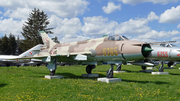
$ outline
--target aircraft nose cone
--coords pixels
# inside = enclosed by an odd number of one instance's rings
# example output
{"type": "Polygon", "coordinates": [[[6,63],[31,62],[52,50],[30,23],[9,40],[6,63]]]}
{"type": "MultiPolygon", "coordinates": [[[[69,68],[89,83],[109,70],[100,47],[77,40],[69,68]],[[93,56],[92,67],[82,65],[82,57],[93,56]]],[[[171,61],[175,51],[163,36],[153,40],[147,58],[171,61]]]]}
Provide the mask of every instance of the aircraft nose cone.
{"type": "Polygon", "coordinates": [[[150,52],[154,50],[149,46],[151,45],[145,44],[142,46],[142,53],[144,57],[147,57],[152,53],[150,52]]]}
{"type": "Polygon", "coordinates": [[[150,52],[154,50],[148,47],[145,47],[143,51],[148,52],[150,52]]]}

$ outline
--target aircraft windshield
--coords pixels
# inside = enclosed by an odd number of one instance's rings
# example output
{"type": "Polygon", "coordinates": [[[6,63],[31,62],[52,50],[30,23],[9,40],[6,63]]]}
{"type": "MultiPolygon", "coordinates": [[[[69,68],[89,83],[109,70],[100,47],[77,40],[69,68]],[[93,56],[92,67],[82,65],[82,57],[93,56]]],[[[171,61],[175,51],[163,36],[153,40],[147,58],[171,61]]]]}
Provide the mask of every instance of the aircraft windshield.
{"type": "Polygon", "coordinates": [[[117,41],[122,41],[123,40],[121,36],[118,36],[117,41]]]}
{"type": "Polygon", "coordinates": [[[118,35],[112,35],[114,36],[110,36],[109,35],[108,40],[116,41],[129,40],[127,37],[118,35]]]}
{"type": "Polygon", "coordinates": [[[129,40],[127,37],[123,36],[122,36],[124,39],[129,40]]]}
{"type": "Polygon", "coordinates": [[[113,40],[114,42],[117,36],[115,34],[114,36],[110,36],[109,35],[108,40],[113,40]]]}

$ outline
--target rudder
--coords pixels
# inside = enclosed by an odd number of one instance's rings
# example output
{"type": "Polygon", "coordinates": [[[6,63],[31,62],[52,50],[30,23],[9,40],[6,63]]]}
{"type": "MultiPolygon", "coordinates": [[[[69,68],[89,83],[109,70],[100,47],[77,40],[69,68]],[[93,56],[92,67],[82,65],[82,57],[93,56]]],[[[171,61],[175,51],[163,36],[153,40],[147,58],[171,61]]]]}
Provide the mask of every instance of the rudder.
{"type": "Polygon", "coordinates": [[[46,47],[47,48],[51,48],[57,43],[53,42],[53,40],[43,31],[41,31],[39,32],[42,38],[42,40],[44,44],[46,47]]]}

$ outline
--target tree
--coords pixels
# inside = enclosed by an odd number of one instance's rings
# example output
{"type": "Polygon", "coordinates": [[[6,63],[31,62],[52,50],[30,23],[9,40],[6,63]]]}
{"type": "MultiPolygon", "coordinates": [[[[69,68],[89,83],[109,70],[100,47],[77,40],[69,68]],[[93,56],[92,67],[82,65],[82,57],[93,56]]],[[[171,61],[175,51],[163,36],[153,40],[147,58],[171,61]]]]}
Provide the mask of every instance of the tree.
{"type": "Polygon", "coordinates": [[[5,55],[10,55],[11,51],[10,52],[9,40],[7,36],[5,35],[2,39],[1,48],[1,52],[5,55]]]}
{"type": "Polygon", "coordinates": [[[60,43],[56,35],[54,38],[51,39],[56,43],[60,43]]]}
{"type": "Polygon", "coordinates": [[[0,54],[3,54],[2,49],[2,38],[0,38],[0,48],[1,46],[0,50],[0,54]]]}
{"type": "Polygon", "coordinates": [[[21,40],[19,39],[19,35],[16,41],[17,45],[16,49],[16,53],[14,54],[19,55],[24,52],[22,50],[20,47],[21,40]]]}
{"type": "Polygon", "coordinates": [[[20,33],[24,36],[25,40],[20,44],[22,45],[20,45],[22,50],[25,51],[29,49],[38,44],[42,44],[43,43],[41,37],[39,33],[39,31],[44,31],[48,34],[53,34],[53,32],[49,31],[54,28],[47,28],[47,26],[49,23],[48,17],[47,14],[46,14],[42,11],[41,11],[38,9],[34,8],[34,10],[31,10],[33,11],[29,14],[29,18],[26,19],[29,21],[26,21],[22,28],[23,32],[20,33]]]}
{"type": "Polygon", "coordinates": [[[16,41],[15,36],[13,36],[10,32],[9,39],[9,43],[10,53],[11,55],[15,55],[17,46],[17,42],[16,41]]]}

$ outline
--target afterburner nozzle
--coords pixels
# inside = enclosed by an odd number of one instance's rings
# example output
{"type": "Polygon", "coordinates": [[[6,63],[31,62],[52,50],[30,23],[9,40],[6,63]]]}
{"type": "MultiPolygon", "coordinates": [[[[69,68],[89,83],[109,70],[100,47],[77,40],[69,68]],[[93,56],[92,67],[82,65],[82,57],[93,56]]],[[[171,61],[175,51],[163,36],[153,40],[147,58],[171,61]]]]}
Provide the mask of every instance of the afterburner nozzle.
{"type": "Polygon", "coordinates": [[[144,57],[147,57],[152,53],[150,52],[154,50],[152,49],[151,48],[149,44],[144,44],[142,47],[142,53],[144,57]]]}

